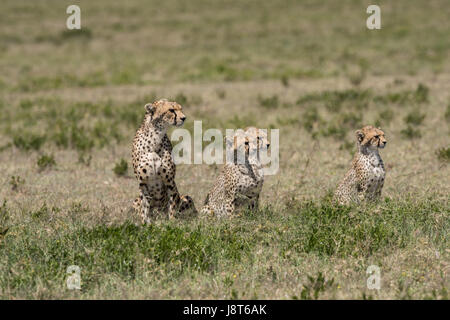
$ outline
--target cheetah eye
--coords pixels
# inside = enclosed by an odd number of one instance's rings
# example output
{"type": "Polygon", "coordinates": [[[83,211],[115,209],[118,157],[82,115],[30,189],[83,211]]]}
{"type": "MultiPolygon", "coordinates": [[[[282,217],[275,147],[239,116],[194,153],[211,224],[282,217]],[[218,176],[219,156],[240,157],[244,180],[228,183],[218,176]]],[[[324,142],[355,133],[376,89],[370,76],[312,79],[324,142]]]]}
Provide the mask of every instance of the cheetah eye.
{"type": "Polygon", "coordinates": [[[175,113],[175,111],[172,107],[170,110],[169,108],[169,112],[171,112],[175,113]]]}
{"type": "Polygon", "coordinates": [[[245,145],[249,145],[249,141],[245,141],[245,145]]]}
{"type": "Polygon", "coordinates": [[[376,135],[375,138],[378,139],[379,139],[379,135],[376,135]]]}

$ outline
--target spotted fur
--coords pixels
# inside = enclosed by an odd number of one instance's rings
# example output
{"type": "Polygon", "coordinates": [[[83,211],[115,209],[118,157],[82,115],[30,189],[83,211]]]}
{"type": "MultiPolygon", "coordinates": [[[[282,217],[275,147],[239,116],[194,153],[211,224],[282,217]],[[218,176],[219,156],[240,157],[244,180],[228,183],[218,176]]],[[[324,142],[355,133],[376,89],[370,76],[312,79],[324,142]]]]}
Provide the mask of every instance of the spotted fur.
{"type": "Polygon", "coordinates": [[[132,148],[132,159],[135,176],[139,183],[140,195],[133,203],[133,207],[139,214],[143,223],[147,223],[159,213],[168,214],[169,218],[175,217],[177,213],[187,212],[189,210],[195,213],[196,211],[192,198],[186,195],[180,197],[175,181],[176,168],[172,158],[172,145],[166,133],[167,129],[171,126],[182,126],[186,118],[179,104],[162,99],[145,105],[146,112],[142,123],[135,135],[132,148]]]}
{"type": "Polygon", "coordinates": [[[384,164],[378,152],[378,148],[384,148],[387,142],[384,132],[381,129],[370,126],[366,126],[361,129],[356,131],[357,143],[358,150],[353,159],[351,167],[338,187],[334,195],[334,201],[342,205],[346,205],[352,203],[358,203],[364,200],[375,200],[379,198],[385,181],[385,169],[384,164]]]}
{"type": "Polygon", "coordinates": [[[227,140],[227,146],[232,148],[234,155],[234,161],[230,163],[226,163],[206,198],[204,206],[201,211],[202,215],[222,217],[231,216],[236,210],[245,209],[249,209],[253,210],[258,208],[259,197],[264,182],[263,169],[260,161],[259,152],[264,149],[270,146],[268,142],[266,133],[251,126],[244,131],[237,132],[231,140],[227,140]]]}

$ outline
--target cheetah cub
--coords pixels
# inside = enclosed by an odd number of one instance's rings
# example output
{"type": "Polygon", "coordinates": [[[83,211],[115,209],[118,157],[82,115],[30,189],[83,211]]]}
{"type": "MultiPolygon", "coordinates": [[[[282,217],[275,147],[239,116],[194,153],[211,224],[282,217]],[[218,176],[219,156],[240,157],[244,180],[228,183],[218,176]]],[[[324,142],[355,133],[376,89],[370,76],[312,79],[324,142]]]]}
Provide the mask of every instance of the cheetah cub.
{"type": "Polygon", "coordinates": [[[370,126],[366,126],[361,129],[356,131],[357,143],[358,150],[353,159],[352,166],[339,185],[334,195],[334,201],[342,205],[353,203],[358,203],[363,200],[374,200],[379,198],[384,184],[385,176],[385,170],[383,162],[378,151],[379,148],[384,148],[387,142],[384,132],[381,129],[370,126]]]}
{"type": "Polygon", "coordinates": [[[254,127],[250,127],[243,130],[238,131],[231,140],[227,140],[227,147],[232,149],[233,155],[233,162],[225,164],[212,189],[207,196],[201,212],[203,216],[212,216],[221,217],[230,216],[234,213],[236,209],[258,209],[259,196],[263,185],[263,167],[260,161],[260,151],[268,149],[270,145],[265,132],[254,127]]]}
{"type": "Polygon", "coordinates": [[[132,159],[135,176],[139,182],[140,195],[134,202],[133,207],[140,215],[143,223],[149,223],[152,217],[160,213],[168,214],[169,218],[173,218],[178,213],[188,213],[197,213],[194,204],[190,196],[180,196],[175,181],[176,168],[172,156],[172,145],[166,133],[169,127],[174,126],[178,127],[183,125],[186,118],[181,107],[178,103],[162,99],[153,103],[149,103],[145,105],[146,112],[142,123],[135,135],[132,148],[132,159]]]}

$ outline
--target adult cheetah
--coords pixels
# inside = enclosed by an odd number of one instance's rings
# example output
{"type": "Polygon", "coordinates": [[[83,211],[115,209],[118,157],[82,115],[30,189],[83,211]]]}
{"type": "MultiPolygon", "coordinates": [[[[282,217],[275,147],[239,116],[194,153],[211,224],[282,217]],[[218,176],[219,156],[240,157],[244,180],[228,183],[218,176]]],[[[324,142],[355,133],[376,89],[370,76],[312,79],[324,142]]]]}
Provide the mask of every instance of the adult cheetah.
{"type": "Polygon", "coordinates": [[[143,223],[147,223],[158,213],[168,213],[170,219],[175,217],[176,213],[185,212],[189,210],[196,214],[195,207],[191,197],[186,195],[180,197],[175,181],[176,169],[172,156],[172,146],[166,132],[170,126],[182,126],[186,118],[179,103],[169,101],[164,98],[153,103],[149,103],[145,105],[146,112],[142,123],[135,135],[132,148],[132,159],[135,176],[139,182],[140,195],[134,202],[133,207],[140,215],[143,223]]]}
{"type": "Polygon", "coordinates": [[[208,194],[201,212],[205,216],[214,216],[221,217],[230,216],[238,209],[248,208],[249,209],[258,209],[259,196],[263,185],[264,178],[262,165],[260,161],[260,151],[269,148],[270,145],[268,141],[266,132],[253,127],[242,130],[238,130],[231,140],[227,140],[227,145],[232,148],[234,156],[233,162],[225,164],[212,189],[208,194]]]}
{"type": "Polygon", "coordinates": [[[374,200],[379,198],[384,184],[385,176],[385,170],[383,162],[378,151],[379,148],[384,148],[387,142],[384,132],[380,129],[372,126],[366,126],[361,129],[356,131],[357,143],[358,150],[353,159],[351,168],[347,173],[335,192],[334,197],[334,201],[342,205],[346,205],[352,203],[357,203],[363,200],[374,200]]]}

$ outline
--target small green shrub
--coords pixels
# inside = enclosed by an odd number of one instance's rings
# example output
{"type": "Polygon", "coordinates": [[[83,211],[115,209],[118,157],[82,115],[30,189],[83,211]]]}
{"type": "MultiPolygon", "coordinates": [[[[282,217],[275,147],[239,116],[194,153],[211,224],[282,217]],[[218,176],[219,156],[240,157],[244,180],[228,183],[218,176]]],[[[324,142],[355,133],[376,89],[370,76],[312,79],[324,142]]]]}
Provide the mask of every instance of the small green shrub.
{"type": "Polygon", "coordinates": [[[447,148],[443,147],[439,149],[436,152],[438,159],[444,162],[450,162],[450,147],[447,148]]]}
{"type": "Polygon", "coordinates": [[[391,109],[386,109],[382,111],[381,111],[378,116],[379,125],[376,126],[380,126],[384,124],[390,124],[394,118],[395,114],[394,113],[391,109]]]}
{"type": "Polygon", "coordinates": [[[48,210],[47,206],[45,202],[38,210],[31,212],[31,216],[33,219],[37,219],[42,218],[48,215],[49,211],[49,208],[48,210]]]}
{"type": "Polygon", "coordinates": [[[279,99],[277,95],[274,95],[270,97],[266,97],[258,96],[258,99],[259,105],[265,108],[270,109],[278,108],[279,104],[279,99]]]}
{"type": "Polygon", "coordinates": [[[30,150],[34,150],[38,151],[45,142],[46,141],[46,137],[45,135],[41,135],[30,133],[20,133],[13,136],[13,144],[18,148],[26,151],[30,150]]]}
{"type": "Polygon", "coordinates": [[[352,112],[348,112],[346,113],[342,113],[337,116],[333,119],[325,126],[324,125],[320,131],[323,137],[332,137],[338,140],[344,139],[348,132],[358,127],[362,127],[362,115],[352,112]]]}
{"type": "Polygon", "coordinates": [[[401,135],[405,138],[409,139],[420,138],[422,135],[419,129],[415,128],[414,128],[410,125],[409,124],[406,128],[400,131],[401,135]]]}
{"type": "Polygon", "coordinates": [[[188,99],[186,95],[183,95],[185,94],[181,92],[177,94],[175,98],[175,101],[181,105],[184,106],[188,105],[188,99]]]}
{"type": "Polygon", "coordinates": [[[75,149],[80,152],[86,152],[90,150],[94,147],[95,144],[92,138],[87,134],[87,130],[81,127],[77,127],[77,125],[73,124],[70,129],[70,138],[71,146],[75,149]]]}
{"type": "Polygon", "coordinates": [[[128,164],[126,160],[125,159],[121,159],[118,163],[117,162],[115,166],[113,169],[114,173],[118,176],[124,176],[127,174],[128,168],[128,164]]]}
{"type": "Polygon", "coordinates": [[[320,131],[320,133],[325,137],[332,137],[338,140],[342,139],[346,136],[347,130],[344,128],[338,125],[334,124],[330,124],[320,131]]]}
{"type": "Polygon", "coordinates": [[[84,27],[80,29],[74,29],[72,30],[66,29],[60,32],[59,36],[59,40],[63,41],[67,40],[78,39],[84,40],[88,40],[92,38],[92,32],[89,28],[84,27]]]}
{"type": "Polygon", "coordinates": [[[222,100],[226,98],[226,91],[223,89],[217,89],[216,92],[217,97],[222,100]]]}
{"type": "Polygon", "coordinates": [[[33,105],[32,101],[28,99],[25,99],[20,101],[20,108],[24,109],[25,110],[31,109],[31,108],[33,105]]]}
{"type": "Polygon", "coordinates": [[[286,88],[289,87],[289,78],[287,76],[283,75],[280,80],[281,80],[281,82],[284,88],[285,86],[286,88]]]}
{"type": "Polygon", "coordinates": [[[417,110],[410,112],[404,119],[405,123],[412,125],[416,125],[417,126],[422,124],[426,116],[426,114],[424,113],[422,113],[418,110],[417,110]]]}
{"type": "Polygon", "coordinates": [[[3,202],[3,203],[0,208],[0,239],[6,234],[9,228],[8,227],[8,223],[10,218],[9,209],[7,208],[7,204],[5,199],[3,202]]]}
{"type": "Polygon", "coordinates": [[[234,117],[228,120],[221,126],[225,128],[229,128],[242,129],[251,126],[256,126],[255,118],[250,116],[246,116],[240,117],[238,115],[234,115],[234,117]]]}
{"type": "Polygon", "coordinates": [[[321,103],[326,107],[328,111],[333,112],[339,112],[345,103],[352,108],[363,106],[368,102],[372,94],[369,90],[362,90],[348,89],[350,90],[336,91],[326,91],[304,95],[297,100],[297,105],[310,104],[314,104],[321,103]]]}
{"type": "Polygon", "coordinates": [[[392,103],[401,105],[410,104],[420,104],[428,102],[429,88],[422,84],[419,84],[416,90],[406,90],[398,92],[389,93],[384,95],[378,95],[374,97],[374,101],[380,103],[387,104],[392,103]]]}
{"type": "Polygon", "coordinates": [[[331,288],[335,287],[334,278],[330,280],[326,280],[322,272],[318,272],[317,277],[314,277],[309,275],[307,276],[308,280],[308,284],[303,285],[301,293],[301,299],[304,300],[313,300],[311,299],[317,300],[320,294],[331,288]]]}
{"type": "Polygon", "coordinates": [[[79,152],[78,155],[78,163],[82,164],[86,166],[90,166],[92,158],[92,155],[88,153],[84,152],[79,152]]]}
{"type": "Polygon", "coordinates": [[[423,103],[428,102],[429,90],[429,88],[421,83],[420,83],[417,88],[415,92],[415,98],[416,102],[421,103],[423,103]]]}
{"type": "Polygon", "coordinates": [[[25,182],[26,181],[19,176],[12,176],[10,180],[11,189],[14,191],[17,191],[25,182]]]}
{"type": "Polygon", "coordinates": [[[309,107],[303,114],[303,119],[302,123],[305,130],[311,133],[312,133],[315,124],[321,121],[321,119],[317,108],[315,107],[309,107]]]}
{"type": "Polygon", "coordinates": [[[354,142],[350,142],[346,140],[340,145],[339,149],[341,150],[345,150],[349,152],[351,155],[354,151],[355,144],[354,142]]]}
{"type": "Polygon", "coordinates": [[[48,169],[56,165],[56,162],[53,156],[54,155],[48,155],[44,154],[39,157],[37,163],[39,172],[40,171],[44,171],[42,170],[48,169]]]}
{"type": "Polygon", "coordinates": [[[358,87],[362,82],[365,79],[366,75],[365,71],[361,67],[361,69],[350,72],[349,72],[347,76],[350,82],[353,86],[358,87]]]}

